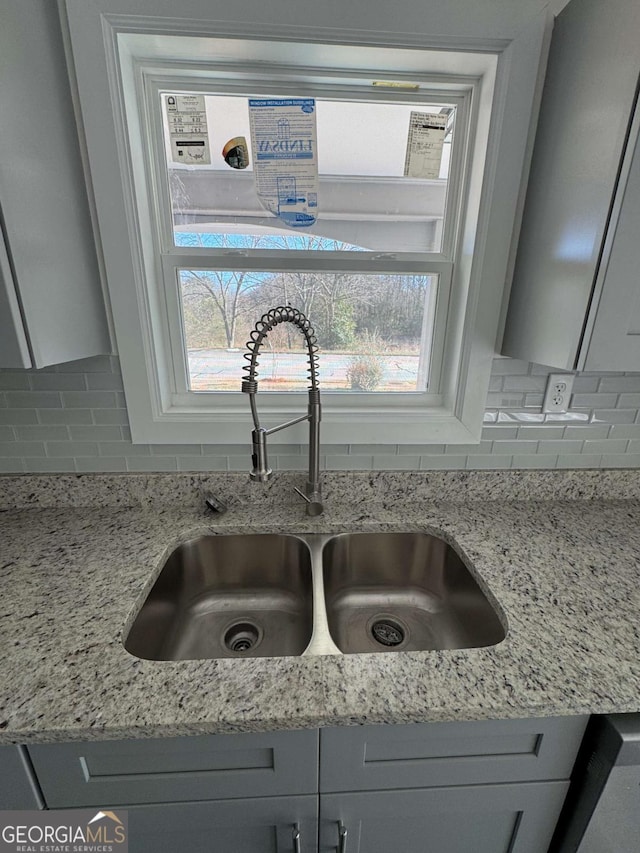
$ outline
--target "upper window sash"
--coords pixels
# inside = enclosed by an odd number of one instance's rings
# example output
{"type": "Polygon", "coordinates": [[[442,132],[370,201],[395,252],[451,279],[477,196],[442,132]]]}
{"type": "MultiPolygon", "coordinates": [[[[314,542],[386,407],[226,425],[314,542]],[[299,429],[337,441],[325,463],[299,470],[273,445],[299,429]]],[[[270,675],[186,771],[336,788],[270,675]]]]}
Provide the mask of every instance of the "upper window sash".
{"type": "MultiPolygon", "coordinates": [[[[192,253],[204,256],[231,258],[236,254],[245,258],[245,263],[263,265],[271,259],[278,263],[281,255],[295,255],[295,264],[302,269],[307,262],[316,263],[318,252],[301,250],[289,251],[252,249],[236,250],[197,247],[189,248],[175,245],[171,195],[164,143],[164,134],[161,103],[163,92],[239,94],[246,96],[265,94],[328,97],[337,98],[335,88],[307,82],[308,69],[287,69],[287,73],[297,79],[286,87],[270,83],[271,66],[262,69],[262,78],[251,77],[246,85],[240,86],[223,77],[209,64],[205,69],[198,63],[197,68],[161,74],[155,64],[151,70],[139,62],[137,69],[137,93],[145,148],[151,153],[149,169],[149,206],[153,212],[156,248],[159,254],[182,255],[192,253]]],[[[346,100],[355,98],[380,102],[415,103],[417,112],[424,103],[455,105],[456,121],[447,186],[441,251],[404,252],[347,251],[334,253],[340,257],[357,257],[360,271],[370,269],[380,257],[386,255],[394,266],[387,271],[409,271],[405,264],[428,260],[453,260],[461,225],[465,181],[473,146],[475,114],[477,110],[476,78],[439,79],[437,86],[427,75],[416,75],[410,79],[422,87],[417,93],[372,89],[371,82],[384,73],[385,79],[395,79],[389,72],[368,72],[361,87],[345,86],[339,89],[340,98],[346,100]]],[[[322,250],[323,260],[334,252],[322,250]]]]}

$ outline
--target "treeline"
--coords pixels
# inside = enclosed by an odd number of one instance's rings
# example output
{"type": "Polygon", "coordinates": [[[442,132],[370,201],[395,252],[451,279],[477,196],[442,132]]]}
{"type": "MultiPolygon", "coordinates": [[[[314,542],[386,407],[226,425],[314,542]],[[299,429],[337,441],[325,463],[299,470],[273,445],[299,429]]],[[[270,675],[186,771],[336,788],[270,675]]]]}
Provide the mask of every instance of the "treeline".
{"type": "MultiPolygon", "coordinates": [[[[321,348],[329,350],[357,351],[374,346],[379,351],[416,351],[420,344],[427,295],[431,280],[431,276],[306,272],[259,273],[239,271],[182,271],[181,282],[186,336],[188,348],[243,347],[256,321],[271,308],[280,304],[289,304],[303,312],[314,326],[321,348]]],[[[272,340],[279,348],[299,348],[300,342],[293,327],[283,329],[272,340]]]]}

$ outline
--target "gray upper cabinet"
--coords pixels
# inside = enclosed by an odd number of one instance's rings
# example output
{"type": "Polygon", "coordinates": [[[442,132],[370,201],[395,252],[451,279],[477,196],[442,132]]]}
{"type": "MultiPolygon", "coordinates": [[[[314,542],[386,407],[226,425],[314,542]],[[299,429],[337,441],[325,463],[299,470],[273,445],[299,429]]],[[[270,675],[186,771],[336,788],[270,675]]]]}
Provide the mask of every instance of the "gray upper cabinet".
{"type": "Polygon", "coordinates": [[[86,185],[56,3],[45,0],[24,0],[2,4],[0,35],[0,109],[3,119],[0,128],[0,140],[3,156],[0,166],[0,367],[42,367],[111,351],[86,185]]]}
{"type": "Polygon", "coordinates": [[[640,122],[634,115],[640,71],[640,3],[636,0],[571,0],[555,22],[502,348],[505,355],[567,369],[590,370],[640,370],[640,307],[639,296],[640,243],[638,227],[640,206],[640,155],[635,148],[640,122]]]}

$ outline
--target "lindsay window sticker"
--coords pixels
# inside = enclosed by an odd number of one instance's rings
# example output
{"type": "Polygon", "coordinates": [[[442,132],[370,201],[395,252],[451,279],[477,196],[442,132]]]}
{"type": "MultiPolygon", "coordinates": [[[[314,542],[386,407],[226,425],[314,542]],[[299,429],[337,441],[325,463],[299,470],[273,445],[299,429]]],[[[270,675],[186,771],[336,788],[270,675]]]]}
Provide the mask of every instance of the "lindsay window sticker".
{"type": "Polygon", "coordinates": [[[440,172],[440,167],[448,117],[444,114],[436,114],[411,112],[404,171],[405,177],[432,179],[438,179],[440,172]]]}
{"type": "Polygon", "coordinates": [[[166,95],[165,100],[166,117],[170,135],[171,158],[172,162],[190,165],[207,165],[211,163],[206,112],[204,95],[166,95]]]}
{"type": "Polygon", "coordinates": [[[309,226],[315,223],[317,216],[318,175],[317,160],[317,138],[315,104],[315,99],[249,99],[249,110],[256,190],[260,201],[263,206],[290,226],[299,227],[309,226]]]}

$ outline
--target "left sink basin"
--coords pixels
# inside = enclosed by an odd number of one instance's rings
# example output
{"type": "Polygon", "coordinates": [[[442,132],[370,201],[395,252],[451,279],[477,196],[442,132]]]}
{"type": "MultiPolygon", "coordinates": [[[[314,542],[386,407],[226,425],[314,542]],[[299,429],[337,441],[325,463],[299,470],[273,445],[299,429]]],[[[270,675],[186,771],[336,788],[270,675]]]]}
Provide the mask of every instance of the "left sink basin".
{"type": "Polygon", "coordinates": [[[277,534],[251,535],[208,535],[182,543],[169,556],[147,598],[130,629],[124,645],[128,652],[140,658],[155,660],[177,660],[301,655],[310,642],[313,626],[312,572],[310,552],[304,541],[293,536],[277,534]]]}

